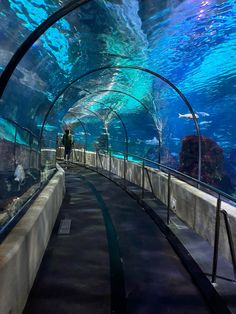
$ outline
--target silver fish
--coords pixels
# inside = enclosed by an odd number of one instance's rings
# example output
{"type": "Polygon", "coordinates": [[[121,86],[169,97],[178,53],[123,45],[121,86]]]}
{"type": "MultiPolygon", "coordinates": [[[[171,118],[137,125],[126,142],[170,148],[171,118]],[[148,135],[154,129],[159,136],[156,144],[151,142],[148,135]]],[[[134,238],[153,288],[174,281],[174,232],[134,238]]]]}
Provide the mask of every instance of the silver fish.
{"type": "Polygon", "coordinates": [[[197,114],[202,115],[200,116],[206,117],[210,116],[210,114],[205,112],[197,112],[197,114]]]}
{"type": "MultiPolygon", "coordinates": [[[[180,114],[179,112],[178,117],[181,118],[193,119],[193,115],[190,113],[184,114],[180,114]]],[[[199,115],[195,113],[195,116],[198,120],[199,116],[199,115]]]]}
{"type": "Polygon", "coordinates": [[[201,125],[207,125],[212,123],[212,121],[202,121],[198,124],[201,125]]]}

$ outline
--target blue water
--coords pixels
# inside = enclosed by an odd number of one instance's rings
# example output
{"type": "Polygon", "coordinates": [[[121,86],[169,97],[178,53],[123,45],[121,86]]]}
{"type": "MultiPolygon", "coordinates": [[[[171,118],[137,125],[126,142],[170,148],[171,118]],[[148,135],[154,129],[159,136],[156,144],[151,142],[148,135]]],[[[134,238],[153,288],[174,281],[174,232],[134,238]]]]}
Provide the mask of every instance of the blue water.
{"type": "MultiPolygon", "coordinates": [[[[68,83],[90,70],[107,65],[136,65],[155,71],[167,78],[181,90],[189,101],[197,115],[201,134],[212,139],[224,150],[224,170],[236,186],[236,105],[236,4],[234,0],[206,0],[198,1],[188,0],[158,1],[154,0],[144,1],[106,1],[100,0],[91,2],[69,14],[54,25],[38,39],[17,67],[5,91],[0,106],[0,113],[37,133],[42,125],[44,118],[53,102],[55,104],[48,117],[44,137],[56,130],[61,131],[66,124],[75,132],[78,141],[85,143],[84,129],[66,113],[70,110],[81,119],[86,127],[88,147],[93,148],[106,124],[108,130],[110,147],[114,150],[124,150],[125,132],[121,122],[110,108],[118,112],[127,128],[129,152],[157,161],[157,140],[159,136],[162,147],[161,156],[163,161],[178,169],[180,154],[183,137],[197,133],[192,119],[185,117],[190,112],[183,101],[167,84],[145,72],[129,69],[115,69],[100,71],[87,76],[74,84],[58,99],[59,94],[68,83]],[[84,109],[86,107],[99,114],[100,120],[84,109]],[[126,92],[130,95],[125,95],[116,91],[126,92]],[[179,119],[179,114],[185,115],[179,119]]],[[[0,36],[0,71],[2,71],[19,46],[36,27],[49,16],[64,5],[68,1],[39,0],[29,1],[8,0],[1,3],[0,23],[2,30],[0,36]]],[[[8,138],[12,137],[10,128],[8,138]]]]}

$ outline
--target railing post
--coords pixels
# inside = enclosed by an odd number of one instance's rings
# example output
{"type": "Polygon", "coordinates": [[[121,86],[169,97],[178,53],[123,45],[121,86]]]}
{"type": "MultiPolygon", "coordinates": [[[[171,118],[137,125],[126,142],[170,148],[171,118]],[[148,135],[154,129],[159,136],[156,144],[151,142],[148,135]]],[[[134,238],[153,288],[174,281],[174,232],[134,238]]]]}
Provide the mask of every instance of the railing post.
{"type": "Polygon", "coordinates": [[[141,183],[142,191],[142,200],[144,197],[144,178],[145,172],[144,174],[145,169],[144,164],[144,160],[142,163],[142,185],[141,183]]]}
{"type": "Polygon", "coordinates": [[[218,195],[216,211],[215,226],[215,235],[214,246],[213,261],[212,278],[212,283],[215,283],[216,281],[217,266],[218,260],[218,250],[219,242],[220,224],[220,219],[221,201],[221,196],[220,194],[218,195]]]}
{"type": "Polygon", "coordinates": [[[97,172],[98,170],[98,163],[97,158],[98,160],[98,154],[97,156],[98,153],[96,149],[95,162],[95,167],[97,172]]]}
{"type": "Polygon", "coordinates": [[[167,205],[167,223],[169,226],[170,220],[170,209],[171,193],[171,175],[169,171],[168,176],[168,190],[167,205]]]}
{"type": "Polygon", "coordinates": [[[124,186],[126,189],[126,152],[124,155],[124,186]]]}
{"type": "Polygon", "coordinates": [[[84,147],[84,166],[86,166],[86,147],[84,147]]]}
{"type": "Polygon", "coordinates": [[[111,149],[109,152],[109,177],[111,177],[111,149]]]}
{"type": "Polygon", "coordinates": [[[16,126],[14,138],[14,145],[13,149],[14,159],[14,167],[16,167],[16,147],[17,133],[17,126],[16,126]]]}
{"type": "Polygon", "coordinates": [[[223,215],[225,221],[225,225],[227,233],[229,245],[232,260],[234,275],[234,279],[236,279],[236,256],[234,248],[234,244],[231,230],[229,218],[227,213],[224,209],[223,211],[221,211],[223,215]]]}
{"type": "MultiPolygon", "coordinates": [[[[32,144],[33,138],[32,140],[32,136],[29,132],[29,146],[30,150],[29,157],[29,170],[31,167],[31,161],[32,157],[31,159],[32,155],[32,144]]],[[[55,162],[56,165],[56,160],[55,162]]],[[[56,155],[55,158],[56,159],[56,155]]]]}

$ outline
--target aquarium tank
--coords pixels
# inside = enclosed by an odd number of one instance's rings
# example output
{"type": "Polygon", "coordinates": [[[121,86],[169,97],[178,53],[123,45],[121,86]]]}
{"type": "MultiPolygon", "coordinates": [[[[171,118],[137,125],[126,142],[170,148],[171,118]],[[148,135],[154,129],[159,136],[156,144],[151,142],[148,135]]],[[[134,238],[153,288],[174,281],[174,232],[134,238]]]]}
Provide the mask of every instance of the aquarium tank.
{"type": "Polygon", "coordinates": [[[235,195],[236,181],[236,2],[232,0],[162,0],[77,0],[5,0],[0,3],[0,145],[0,175],[1,179],[0,196],[0,226],[4,226],[16,215],[23,205],[51,175],[56,167],[56,155],[61,144],[61,138],[65,128],[69,128],[74,137],[74,148],[110,154],[133,161],[144,158],[149,166],[156,168],[161,164],[198,179],[231,195],[235,195]]]}

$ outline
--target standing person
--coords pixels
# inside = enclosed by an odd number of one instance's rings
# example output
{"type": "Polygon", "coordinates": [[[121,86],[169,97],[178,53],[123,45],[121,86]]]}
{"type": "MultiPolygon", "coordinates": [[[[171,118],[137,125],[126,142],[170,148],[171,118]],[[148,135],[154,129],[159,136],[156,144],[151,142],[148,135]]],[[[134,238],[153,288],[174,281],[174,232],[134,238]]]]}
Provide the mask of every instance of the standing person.
{"type": "Polygon", "coordinates": [[[73,144],[73,138],[71,134],[70,135],[70,130],[68,129],[66,129],[62,139],[62,144],[63,144],[65,148],[64,153],[64,160],[69,161],[72,148],[73,144]]]}

